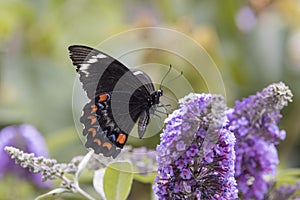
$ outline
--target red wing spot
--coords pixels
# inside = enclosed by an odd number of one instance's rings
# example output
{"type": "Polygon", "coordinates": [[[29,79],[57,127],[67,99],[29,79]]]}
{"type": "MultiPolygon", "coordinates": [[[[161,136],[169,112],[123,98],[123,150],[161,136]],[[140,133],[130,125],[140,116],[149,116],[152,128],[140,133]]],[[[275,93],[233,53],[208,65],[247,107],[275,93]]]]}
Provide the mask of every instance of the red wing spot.
{"type": "Polygon", "coordinates": [[[92,108],[91,113],[95,113],[98,109],[99,108],[95,105],[91,105],[91,110],[92,108]]]}
{"type": "Polygon", "coordinates": [[[90,122],[91,125],[95,124],[97,120],[95,116],[89,115],[91,116],[86,117],[91,120],[91,124],[90,122]]]}
{"type": "Polygon", "coordinates": [[[104,94],[106,93],[99,95],[99,98],[98,102],[103,102],[107,100],[108,98],[108,94],[104,94]]]}
{"type": "Polygon", "coordinates": [[[102,143],[100,139],[96,138],[92,141],[98,144],[98,146],[101,146],[101,142],[102,143]]]}
{"type": "Polygon", "coordinates": [[[124,134],[120,133],[118,136],[117,140],[115,141],[118,142],[121,144],[124,144],[126,140],[127,136],[124,134]]]}
{"type": "Polygon", "coordinates": [[[88,132],[91,132],[92,133],[92,137],[95,137],[96,135],[96,129],[94,128],[90,128],[89,127],[88,132]]]}
{"type": "Polygon", "coordinates": [[[112,147],[112,144],[108,143],[110,142],[105,142],[105,144],[104,142],[102,146],[105,147],[107,147],[109,151],[112,147]]]}

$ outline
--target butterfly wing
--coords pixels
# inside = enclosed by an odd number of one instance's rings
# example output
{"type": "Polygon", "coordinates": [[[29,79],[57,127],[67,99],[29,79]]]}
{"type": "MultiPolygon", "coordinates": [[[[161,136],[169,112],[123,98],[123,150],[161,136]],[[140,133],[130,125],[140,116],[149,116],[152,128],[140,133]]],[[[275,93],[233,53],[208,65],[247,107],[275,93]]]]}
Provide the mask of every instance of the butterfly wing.
{"type": "MultiPolygon", "coordinates": [[[[149,111],[150,105],[147,105],[147,108],[143,109],[143,111],[139,113],[138,132],[139,137],[142,138],[146,130],[146,128],[149,123],[150,118],[149,113],[149,111]]],[[[151,94],[155,91],[155,89],[151,79],[145,72],[138,70],[133,70],[133,74],[142,82],[146,90],[151,94]]],[[[140,91],[137,91],[132,97],[131,101],[130,102],[133,110],[134,107],[138,106],[139,102],[143,100],[139,99],[140,95],[141,96],[140,91]]]]}
{"type": "Polygon", "coordinates": [[[149,115],[149,110],[146,110],[142,111],[142,112],[139,117],[138,128],[138,134],[141,139],[145,133],[147,126],[149,123],[150,116],[149,115]]]}
{"type": "Polygon", "coordinates": [[[124,65],[117,60],[106,54],[90,47],[79,45],[73,45],[68,48],[70,53],[70,57],[73,63],[73,65],[77,67],[76,71],[80,74],[80,80],[83,84],[83,89],[86,91],[87,95],[90,99],[101,93],[113,90],[114,86],[117,82],[125,73],[129,71],[124,65]]]}
{"type": "MultiPolygon", "coordinates": [[[[104,156],[110,156],[115,157],[120,152],[120,148],[124,146],[128,136],[141,113],[148,108],[148,100],[150,96],[150,92],[148,88],[148,83],[133,73],[124,65],[117,60],[106,54],[95,49],[88,47],[79,45],[69,46],[70,57],[76,67],[80,77],[83,87],[91,101],[83,107],[83,114],[80,120],[84,125],[83,135],[87,135],[86,147],[90,147],[94,149],[96,153],[103,153],[104,156]]],[[[154,91],[153,84],[148,76],[151,83],[154,91]]]]}

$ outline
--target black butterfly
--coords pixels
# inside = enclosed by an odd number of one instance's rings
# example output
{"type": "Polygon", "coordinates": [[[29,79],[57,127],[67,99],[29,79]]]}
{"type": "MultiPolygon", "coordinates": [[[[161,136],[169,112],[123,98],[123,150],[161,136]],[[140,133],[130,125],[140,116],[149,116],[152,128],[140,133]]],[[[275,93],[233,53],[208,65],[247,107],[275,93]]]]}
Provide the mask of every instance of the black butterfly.
{"type": "Polygon", "coordinates": [[[83,114],[80,120],[84,125],[83,134],[87,139],[85,146],[93,148],[96,154],[102,153],[105,156],[115,158],[120,152],[127,140],[128,136],[138,119],[138,133],[140,138],[142,138],[149,122],[149,114],[155,111],[155,107],[159,104],[159,100],[163,93],[161,89],[155,91],[154,86],[149,76],[143,72],[139,70],[130,71],[125,65],[112,57],[104,53],[90,47],[78,45],[69,46],[70,58],[72,59],[73,65],[77,67],[76,71],[79,73],[83,88],[86,92],[90,102],[85,105],[83,109],[83,114]]]}

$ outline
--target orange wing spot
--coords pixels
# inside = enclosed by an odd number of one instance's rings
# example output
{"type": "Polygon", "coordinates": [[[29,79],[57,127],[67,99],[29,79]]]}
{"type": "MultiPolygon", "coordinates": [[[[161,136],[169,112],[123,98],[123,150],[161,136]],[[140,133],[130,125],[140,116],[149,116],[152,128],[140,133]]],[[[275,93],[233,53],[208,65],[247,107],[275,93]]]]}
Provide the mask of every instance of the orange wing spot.
{"type": "Polygon", "coordinates": [[[106,93],[99,95],[99,98],[98,102],[103,102],[107,100],[108,98],[108,94],[104,94],[106,93]]]}
{"type": "Polygon", "coordinates": [[[109,151],[112,147],[112,144],[108,143],[110,142],[105,142],[105,144],[104,142],[102,146],[105,147],[107,147],[109,151]]]}
{"type": "Polygon", "coordinates": [[[127,136],[124,134],[120,133],[118,136],[117,140],[115,141],[118,142],[121,144],[124,144],[126,140],[127,136]]]}
{"type": "Polygon", "coordinates": [[[98,144],[98,146],[101,146],[101,142],[102,143],[100,139],[96,138],[92,141],[98,144]]]}
{"type": "Polygon", "coordinates": [[[90,128],[89,127],[88,132],[91,132],[92,133],[92,137],[95,137],[96,135],[96,129],[94,128],[90,128]]]}
{"type": "Polygon", "coordinates": [[[98,109],[99,108],[95,105],[91,105],[91,110],[92,108],[91,113],[95,113],[98,109]]]}
{"type": "Polygon", "coordinates": [[[91,116],[86,117],[91,120],[91,123],[90,124],[92,125],[96,123],[97,119],[95,116],[89,115],[91,116]]]}

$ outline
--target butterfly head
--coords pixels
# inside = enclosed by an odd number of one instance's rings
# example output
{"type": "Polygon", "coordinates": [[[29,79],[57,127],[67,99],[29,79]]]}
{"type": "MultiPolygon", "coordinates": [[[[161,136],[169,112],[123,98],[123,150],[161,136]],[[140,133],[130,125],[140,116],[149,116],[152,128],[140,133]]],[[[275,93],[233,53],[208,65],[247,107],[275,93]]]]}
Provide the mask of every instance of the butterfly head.
{"type": "Polygon", "coordinates": [[[161,96],[163,95],[163,90],[159,89],[157,90],[151,94],[151,99],[149,99],[149,104],[150,108],[151,106],[159,104],[160,100],[159,102],[161,96]]]}

